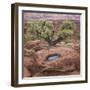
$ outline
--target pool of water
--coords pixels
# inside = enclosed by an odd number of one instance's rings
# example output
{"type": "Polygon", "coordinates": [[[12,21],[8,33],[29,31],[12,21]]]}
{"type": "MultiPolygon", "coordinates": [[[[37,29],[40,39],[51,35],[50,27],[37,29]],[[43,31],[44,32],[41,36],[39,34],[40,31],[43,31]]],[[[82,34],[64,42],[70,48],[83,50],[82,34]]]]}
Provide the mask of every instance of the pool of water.
{"type": "Polygon", "coordinates": [[[47,59],[48,59],[48,61],[56,60],[61,57],[60,56],[59,54],[52,54],[54,55],[49,55],[47,59]]]}

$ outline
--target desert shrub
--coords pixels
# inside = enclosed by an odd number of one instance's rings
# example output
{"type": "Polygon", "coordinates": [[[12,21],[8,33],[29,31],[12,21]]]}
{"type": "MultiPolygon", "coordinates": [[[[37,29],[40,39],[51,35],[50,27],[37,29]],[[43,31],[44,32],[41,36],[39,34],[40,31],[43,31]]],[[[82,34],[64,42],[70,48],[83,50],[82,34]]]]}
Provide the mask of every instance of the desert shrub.
{"type": "Polygon", "coordinates": [[[61,40],[68,42],[71,38],[74,32],[76,26],[74,22],[69,20],[64,20],[62,24],[62,26],[61,24],[59,28],[58,35],[57,36],[61,38],[61,40]]]}
{"type": "Polygon", "coordinates": [[[74,21],[68,20],[64,20],[62,23],[62,25],[60,27],[61,30],[68,29],[72,30],[75,29],[75,25],[74,21]]]}
{"type": "Polygon", "coordinates": [[[52,21],[38,20],[33,20],[29,22],[27,26],[27,30],[25,38],[25,41],[39,39],[43,39],[47,41],[49,44],[52,38],[53,34],[52,29],[53,31],[53,26],[52,21]]]}
{"type": "Polygon", "coordinates": [[[57,31],[52,30],[54,29],[53,22],[54,21],[40,20],[33,20],[29,22],[26,24],[27,29],[26,27],[26,32],[24,36],[25,42],[29,41],[32,40],[30,41],[38,39],[40,40],[44,40],[47,41],[49,46],[54,45],[58,42],[62,41],[62,40],[66,42],[69,42],[70,41],[75,29],[75,27],[76,27],[74,22],[69,20],[64,20],[62,24],[60,26],[57,31]]]}

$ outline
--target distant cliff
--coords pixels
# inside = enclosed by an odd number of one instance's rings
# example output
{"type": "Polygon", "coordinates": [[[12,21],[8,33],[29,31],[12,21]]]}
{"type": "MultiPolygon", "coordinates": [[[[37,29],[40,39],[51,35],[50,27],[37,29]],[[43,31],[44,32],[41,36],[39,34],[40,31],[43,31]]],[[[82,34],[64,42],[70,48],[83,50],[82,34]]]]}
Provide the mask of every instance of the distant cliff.
{"type": "Polygon", "coordinates": [[[53,13],[45,13],[35,12],[37,13],[33,12],[25,12],[23,13],[24,19],[24,21],[34,20],[34,19],[47,20],[63,20],[68,19],[73,20],[80,21],[80,15],[78,14],[67,14],[57,13],[59,14],[53,13]]]}

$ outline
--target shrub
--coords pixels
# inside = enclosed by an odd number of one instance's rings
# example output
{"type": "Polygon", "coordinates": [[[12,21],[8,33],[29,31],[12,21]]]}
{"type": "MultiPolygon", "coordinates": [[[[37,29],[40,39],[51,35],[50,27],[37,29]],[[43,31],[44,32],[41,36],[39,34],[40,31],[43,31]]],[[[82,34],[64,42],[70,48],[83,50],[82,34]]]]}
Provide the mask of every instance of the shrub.
{"type": "Polygon", "coordinates": [[[25,42],[32,40],[37,40],[35,39],[43,40],[47,41],[49,45],[50,46],[55,44],[59,41],[63,41],[61,40],[68,42],[70,39],[71,41],[71,38],[74,32],[75,27],[76,27],[74,22],[69,20],[64,20],[62,24],[63,25],[60,25],[59,29],[56,31],[52,30],[54,29],[53,22],[54,21],[39,20],[33,20],[29,22],[26,24],[25,24],[27,28],[25,29],[27,29],[25,35],[24,36],[25,42]]]}
{"type": "MultiPolygon", "coordinates": [[[[39,39],[43,39],[47,41],[49,44],[53,36],[53,31],[52,33],[53,27],[53,25],[51,21],[39,20],[33,20],[28,23],[30,25],[26,25],[30,27],[27,28],[27,32],[29,32],[25,35],[28,35],[29,34],[29,38],[31,38],[31,40],[39,39]]],[[[28,37],[24,38],[27,39],[28,37]]],[[[28,38],[28,40],[29,40],[29,39],[28,38]]]]}
{"type": "Polygon", "coordinates": [[[76,26],[74,22],[69,20],[64,20],[62,24],[59,28],[59,30],[57,35],[60,39],[61,37],[61,40],[68,41],[70,40],[74,32],[76,26]]]}

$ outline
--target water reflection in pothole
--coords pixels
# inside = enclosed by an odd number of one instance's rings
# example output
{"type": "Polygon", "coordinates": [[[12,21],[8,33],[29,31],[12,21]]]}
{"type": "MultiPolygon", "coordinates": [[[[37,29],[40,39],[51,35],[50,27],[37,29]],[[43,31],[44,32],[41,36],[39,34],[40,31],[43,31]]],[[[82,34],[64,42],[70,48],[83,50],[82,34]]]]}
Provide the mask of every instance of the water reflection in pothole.
{"type": "Polygon", "coordinates": [[[49,61],[56,60],[59,58],[60,58],[60,54],[56,54],[58,53],[50,55],[47,57],[48,62],[49,61]]]}

